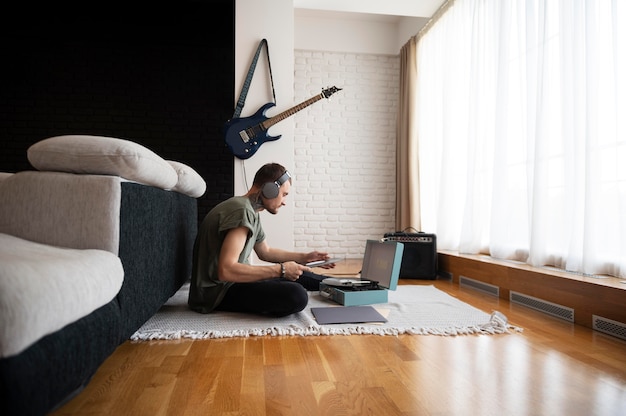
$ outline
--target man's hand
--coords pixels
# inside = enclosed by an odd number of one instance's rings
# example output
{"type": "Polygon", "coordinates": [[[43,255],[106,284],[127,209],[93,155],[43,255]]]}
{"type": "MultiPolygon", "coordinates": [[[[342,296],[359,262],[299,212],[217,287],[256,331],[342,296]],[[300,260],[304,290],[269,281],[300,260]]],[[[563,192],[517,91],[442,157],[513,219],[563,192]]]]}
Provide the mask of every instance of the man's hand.
{"type": "MultiPolygon", "coordinates": [[[[329,259],[331,259],[330,258],[329,254],[325,252],[313,251],[314,252],[307,253],[305,256],[305,260],[304,262],[305,264],[318,261],[325,261],[329,259]]],[[[335,267],[335,263],[330,263],[318,267],[324,268],[326,269],[330,269],[335,267]]]]}
{"type": "Polygon", "coordinates": [[[311,271],[311,268],[293,261],[285,262],[283,264],[285,268],[285,274],[284,278],[291,281],[295,281],[306,271],[311,271]]]}

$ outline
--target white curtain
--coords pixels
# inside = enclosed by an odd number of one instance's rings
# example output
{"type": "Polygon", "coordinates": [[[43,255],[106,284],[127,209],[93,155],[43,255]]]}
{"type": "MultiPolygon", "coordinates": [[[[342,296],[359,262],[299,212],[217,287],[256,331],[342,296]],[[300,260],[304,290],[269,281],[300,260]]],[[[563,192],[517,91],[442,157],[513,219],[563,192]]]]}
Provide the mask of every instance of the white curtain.
{"type": "Polygon", "coordinates": [[[443,16],[417,40],[417,117],[420,158],[419,168],[422,229],[437,232],[439,248],[521,261],[536,266],[548,265],[584,274],[605,274],[626,277],[626,0],[456,0],[443,16]]]}

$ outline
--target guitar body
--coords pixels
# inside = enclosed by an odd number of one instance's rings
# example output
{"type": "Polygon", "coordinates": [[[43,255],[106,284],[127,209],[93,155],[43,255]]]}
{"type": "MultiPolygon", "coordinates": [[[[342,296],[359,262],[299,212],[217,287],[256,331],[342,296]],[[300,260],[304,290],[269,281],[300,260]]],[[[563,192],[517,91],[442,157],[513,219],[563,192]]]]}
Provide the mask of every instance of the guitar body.
{"type": "Polygon", "coordinates": [[[266,129],[261,124],[269,119],[265,115],[266,111],[276,105],[273,103],[267,103],[260,108],[253,116],[232,119],[225,123],[224,128],[224,139],[231,152],[237,157],[241,159],[246,159],[254,155],[260,146],[265,142],[278,140],[281,136],[269,136],[266,129]]]}
{"type": "Polygon", "coordinates": [[[342,89],[335,87],[324,89],[321,94],[319,94],[275,116],[271,118],[267,118],[265,114],[267,110],[276,105],[273,103],[268,103],[263,106],[252,116],[240,118],[234,118],[225,123],[224,128],[224,139],[231,152],[237,157],[241,159],[247,159],[254,155],[260,146],[265,142],[278,140],[282,135],[270,136],[266,133],[272,125],[290,116],[323,98],[328,98],[333,94],[342,89]]]}

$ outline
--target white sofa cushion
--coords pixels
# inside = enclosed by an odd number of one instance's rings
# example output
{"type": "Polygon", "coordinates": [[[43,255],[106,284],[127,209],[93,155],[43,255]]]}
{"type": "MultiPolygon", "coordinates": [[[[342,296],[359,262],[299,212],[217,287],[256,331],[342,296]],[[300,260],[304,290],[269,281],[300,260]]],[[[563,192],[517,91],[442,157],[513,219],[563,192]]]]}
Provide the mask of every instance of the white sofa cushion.
{"type": "Polygon", "coordinates": [[[171,190],[196,198],[198,198],[204,194],[206,190],[206,183],[196,171],[184,163],[169,160],[167,161],[174,169],[179,177],[177,183],[171,190]]]}
{"type": "Polygon", "coordinates": [[[100,136],[78,135],[66,135],[48,138],[33,144],[27,151],[28,160],[34,168],[43,171],[53,171],[120,176],[128,180],[169,190],[177,185],[178,175],[169,163],[152,151],[137,143],[128,140],[100,136]]]}
{"type": "Polygon", "coordinates": [[[19,353],[43,337],[57,331],[108,303],[118,294],[123,282],[124,272],[120,259],[110,252],[101,250],[83,250],[55,247],[29,241],[5,234],[0,234],[0,314],[2,321],[0,328],[0,357],[9,357],[19,353]]]}

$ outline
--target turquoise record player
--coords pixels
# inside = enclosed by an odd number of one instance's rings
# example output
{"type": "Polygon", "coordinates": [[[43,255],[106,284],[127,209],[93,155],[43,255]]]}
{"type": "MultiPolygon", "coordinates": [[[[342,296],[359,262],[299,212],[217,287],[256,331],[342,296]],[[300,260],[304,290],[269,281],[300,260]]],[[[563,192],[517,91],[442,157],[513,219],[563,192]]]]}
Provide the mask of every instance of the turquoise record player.
{"type": "Polygon", "coordinates": [[[399,242],[368,240],[366,244],[360,279],[327,278],[320,283],[320,295],[344,306],[351,306],[384,303],[388,303],[388,291],[396,289],[398,282],[404,246],[399,242]]]}

